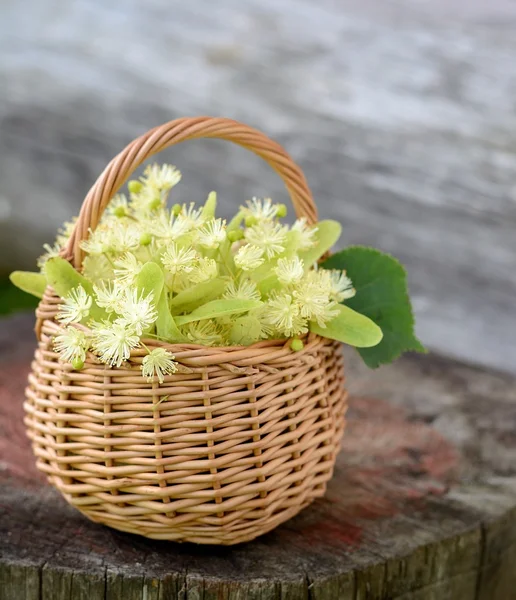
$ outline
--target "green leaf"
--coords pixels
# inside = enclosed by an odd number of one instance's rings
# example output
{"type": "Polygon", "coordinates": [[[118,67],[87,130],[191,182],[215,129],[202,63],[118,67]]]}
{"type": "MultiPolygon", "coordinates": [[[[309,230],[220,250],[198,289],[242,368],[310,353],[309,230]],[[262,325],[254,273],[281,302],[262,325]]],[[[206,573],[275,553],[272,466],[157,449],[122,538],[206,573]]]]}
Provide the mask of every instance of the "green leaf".
{"type": "Polygon", "coordinates": [[[215,191],[209,192],[209,194],[205,204],[202,209],[202,217],[207,220],[215,218],[216,209],[217,205],[217,195],[215,191]]]}
{"type": "Polygon", "coordinates": [[[216,300],[209,302],[198,308],[188,315],[180,316],[176,317],[176,322],[179,326],[191,322],[220,317],[245,312],[257,308],[262,304],[260,301],[235,299],[224,299],[222,300],[216,300]]]}
{"type": "Polygon", "coordinates": [[[307,250],[299,253],[299,257],[304,261],[306,271],[337,242],[341,234],[341,226],[338,222],[331,220],[326,220],[318,223],[315,238],[317,242],[315,246],[307,250]]]}
{"type": "Polygon", "coordinates": [[[189,288],[178,293],[169,303],[170,309],[174,316],[183,312],[190,312],[208,302],[217,298],[224,292],[226,285],[223,279],[218,278],[211,280],[196,284],[189,288]]]}
{"type": "Polygon", "coordinates": [[[326,260],[321,266],[330,269],[346,270],[357,291],[356,296],[346,301],[346,305],[367,316],[379,325],[384,335],[383,340],[374,348],[359,350],[364,361],[369,367],[374,368],[393,361],[404,352],[409,351],[426,352],[425,348],[414,334],[414,321],[410,299],[408,293],[405,269],[395,258],[372,248],[354,246],[337,253],[326,260]]]}
{"type": "Polygon", "coordinates": [[[52,287],[59,297],[64,298],[68,295],[70,291],[80,286],[91,296],[93,300],[89,315],[93,319],[99,321],[107,317],[106,312],[95,303],[92,283],[82,275],[66,260],[60,257],[53,257],[46,261],[43,269],[48,285],[52,287]]]}
{"type": "Polygon", "coordinates": [[[310,330],[315,333],[323,337],[334,339],[358,348],[367,348],[379,344],[382,339],[382,330],[369,318],[353,310],[346,305],[338,305],[339,315],[326,324],[324,328],[313,322],[310,323],[310,330]]]}
{"type": "Polygon", "coordinates": [[[179,330],[175,321],[170,312],[167,299],[167,293],[166,288],[163,288],[160,298],[157,305],[158,315],[156,322],[156,330],[157,336],[161,339],[172,343],[186,341],[185,337],[179,330]]]}
{"type": "Polygon", "coordinates": [[[13,284],[21,290],[39,298],[42,298],[46,287],[47,287],[47,282],[45,277],[42,273],[33,272],[15,271],[10,275],[10,279],[13,284]]]}
{"type": "Polygon", "coordinates": [[[164,275],[162,270],[155,262],[149,262],[144,264],[137,276],[136,283],[137,289],[139,293],[143,293],[145,296],[152,295],[153,301],[157,304],[161,295],[164,285],[164,275]]]}

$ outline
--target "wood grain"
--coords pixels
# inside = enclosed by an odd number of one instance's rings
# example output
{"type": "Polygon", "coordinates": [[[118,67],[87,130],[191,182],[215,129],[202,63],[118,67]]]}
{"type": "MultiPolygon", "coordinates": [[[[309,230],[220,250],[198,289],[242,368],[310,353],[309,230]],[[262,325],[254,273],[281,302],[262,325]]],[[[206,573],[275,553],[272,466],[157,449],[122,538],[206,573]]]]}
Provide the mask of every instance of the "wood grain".
{"type": "MultiPolygon", "coordinates": [[[[509,0],[463,2],[459,0],[413,1],[256,0],[182,3],[172,9],[166,0],[124,3],[123,9],[101,0],[61,3],[3,1],[0,8],[0,181],[0,270],[32,266],[43,242],[52,238],[58,225],[75,213],[93,181],[116,152],[151,127],[179,116],[205,114],[233,117],[258,127],[283,144],[305,170],[324,218],[337,217],[344,225],[343,243],[372,244],[396,255],[408,266],[418,319],[418,330],[425,343],[441,352],[514,372],[516,239],[515,171],[516,10],[509,0]]],[[[225,213],[251,195],[269,194],[285,202],[284,189],[257,160],[223,143],[198,142],[162,156],[184,170],[183,199],[202,201],[211,188],[219,191],[225,213]]]]}
{"type": "Polygon", "coordinates": [[[24,380],[34,345],[32,316],[20,316],[0,322],[0,600],[121,599],[220,599],[412,600],[451,599],[510,600],[516,581],[513,565],[516,557],[516,437],[516,383],[513,378],[434,356],[408,356],[392,367],[367,372],[352,352],[347,358],[349,380],[352,391],[350,421],[335,475],[325,498],[273,532],[253,542],[232,548],[204,547],[157,542],[111,530],[86,521],[43,482],[35,469],[21,423],[24,380]]]}

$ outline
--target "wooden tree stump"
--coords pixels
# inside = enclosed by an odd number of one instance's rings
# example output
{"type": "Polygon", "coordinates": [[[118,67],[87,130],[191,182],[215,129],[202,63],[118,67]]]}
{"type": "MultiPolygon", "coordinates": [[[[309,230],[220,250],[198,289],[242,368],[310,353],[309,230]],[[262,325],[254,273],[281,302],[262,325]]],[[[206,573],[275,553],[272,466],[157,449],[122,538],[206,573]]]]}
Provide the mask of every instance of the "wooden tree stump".
{"type": "Polygon", "coordinates": [[[339,600],[394,599],[512,600],[516,592],[516,379],[433,356],[409,356],[390,367],[372,372],[365,369],[351,352],[348,359],[348,375],[351,392],[350,417],[343,447],[327,496],[273,532],[248,544],[234,547],[201,547],[154,541],[108,529],[87,521],[46,484],[35,469],[22,421],[23,390],[34,345],[32,316],[18,316],[0,323],[0,600],[57,600],[288,599],[339,600]]]}

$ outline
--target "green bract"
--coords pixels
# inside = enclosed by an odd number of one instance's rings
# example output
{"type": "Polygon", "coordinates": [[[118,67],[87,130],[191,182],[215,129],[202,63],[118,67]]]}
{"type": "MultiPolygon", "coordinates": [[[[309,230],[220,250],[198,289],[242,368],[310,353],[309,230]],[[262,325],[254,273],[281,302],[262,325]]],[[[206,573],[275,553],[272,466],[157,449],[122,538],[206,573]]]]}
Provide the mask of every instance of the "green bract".
{"type": "Polygon", "coordinates": [[[42,298],[47,284],[44,274],[29,272],[16,271],[10,274],[10,279],[13,284],[23,291],[33,295],[39,298],[42,298]]]}
{"type": "Polygon", "coordinates": [[[176,321],[178,325],[183,325],[192,322],[218,318],[246,312],[260,307],[262,303],[260,301],[250,300],[229,299],[225,300],[216,300],[209,302],[198,308],[189,314],[177,317],[176,321]]]}
{"type": "Polygon", "coordinates": [[[311,326],[311,330],[319,335],[332,339],[360,348],[367,348],[379,344],[383,337],[382,330],[372,320],[344,305],[338,307],[338,315],[322,328],[314,322],[311,326]]]}
{"type": "Polygon", "coordinates": [[[172,314],[188,313],[208,302],[222,295],[226,288],[227,283],[221,277],[207,281],[198,283],[180,292],[168,302],[172,314]]]}
{"type": "Polygon", "coordinates": [[[58,255],[73,230],[74,223],[65,224],[56,241],[38,261],[42,273],[13,273],[11,280],[22,289],[41,298],[47,284],[63,301],[56,319],[62,325],[54,343],[63,360],[79,370],[91,351],[104,363],[119,367],[135,348],[149,348],[142,362],[142,374],[161,382],[177,370],[172,351],[159,345],[151,350],[148,339],[169,343],[215,346],[248,345],[267,339],[285,339],[292,352],[302,352],[309,331],[358,347],[369,366],[376,366],[403,350],[419,348],[413,335],[404,275],[377,254],[360,254],[355,248],[336,255],[319,267],[317,263],[340,238],[341,224],[330,220],[310,225],[302,217],[289,226],[280,221],[288,213],[284,204],[273,204],[270,199],[248,201],[229,222],[216,217],[217,195],[211,191],[204,205],[168,203],[168,197],[182,175],[171,165],[150,165],[139,180],[128,182],[128,194],[113,198],[96,229],[81,244],[86,256],[79,271],[58,255]]]}

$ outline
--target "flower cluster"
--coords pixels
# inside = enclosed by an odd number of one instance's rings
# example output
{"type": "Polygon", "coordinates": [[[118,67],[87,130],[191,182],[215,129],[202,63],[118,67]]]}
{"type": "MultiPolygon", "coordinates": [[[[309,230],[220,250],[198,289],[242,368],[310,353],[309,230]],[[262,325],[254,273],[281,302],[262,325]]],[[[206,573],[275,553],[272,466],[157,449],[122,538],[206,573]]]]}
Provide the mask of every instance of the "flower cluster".
{"type": "MultiPolygon", "coordinates": [[[[216,195],[212,192],[203,206],[176,204],[168,208],[168,197],[182,176],[178,170],[168,165],[151,165],[140,179],[129,182],[127,195],[118,195],[112,200],[99,225],[81,245],[85,253],[81,283],[71,288],[65,296],[57,318],[63,327],[55,339],[55,347],[64,360],[80,368],[91,351],[104,363],[119,367],[129,358],[132,350],[145,345],[142,340],[153,339],[166,342],[203,344],[208,346],[247,345],[264,339],[297,338],[308,332],[312,323],[323,328],[339,314],[338,304],[354,295],[353,286],[344,271],[317,269],[318,249],[322,244],[318,226],[311,226],[302,218],[290,226],[280,222],[287,212],[285,206],[256,198],[243,205],[229,223],[215,216],[216,195]]],[[[161,381],[177,369],[173,354],[158,346],[143,357],[142,375],[161,381]]],[[[60,233],[55,246],[49,247],[39,263],[44,271],[46,262],[56,256],[73,229],[71,222],[60,233]]]]}

